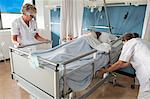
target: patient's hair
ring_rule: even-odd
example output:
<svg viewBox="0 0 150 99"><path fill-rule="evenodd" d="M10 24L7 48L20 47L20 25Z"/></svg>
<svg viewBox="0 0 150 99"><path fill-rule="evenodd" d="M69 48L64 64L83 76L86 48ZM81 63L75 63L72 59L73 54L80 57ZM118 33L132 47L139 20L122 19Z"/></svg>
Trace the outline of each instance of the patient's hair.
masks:
<svg viewBox="0 0 150 99"><path fill-rule="evenodd" d="M133 37L136 38L140 37L138 33L133 33Z"/></svg>
<svg viewBox="0 0 150 99"><path fill-rule="evenodd" d="M139 36L139 34L137 33L127 33L122 37L122 41L128 40L127 41L133 38L138 38Z"/></svg>
<svg viewBox="0 0 150 99"><path fill-rule="evenodd" d="M101 32L95 32L98 40L99 36L100 38Z"/></svg>

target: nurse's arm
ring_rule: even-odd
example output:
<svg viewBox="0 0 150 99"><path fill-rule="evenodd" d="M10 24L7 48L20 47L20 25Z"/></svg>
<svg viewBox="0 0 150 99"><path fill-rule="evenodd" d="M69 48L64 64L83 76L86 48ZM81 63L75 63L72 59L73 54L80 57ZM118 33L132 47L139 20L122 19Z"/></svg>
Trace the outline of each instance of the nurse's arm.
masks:
<svg viewBox="0 0 150 99"><path fill-rule="evenodd" d="M19 35L12 35L11 38L12 42L14 45L19 46L19 42L17 40L17 36Z"/></svg>
<svg viewBox="0 0 150 99"><path fill-rule="evenodd" d="M37 39L39 41L49 41L49 40L42 37L37 33L36 33L35 37L34 35L35 39Z"/></svg>
<svg viewBox="0 0 150 99"><path fill-rule="evenodd" d="M111 65L107 68L106 67L105 72L111 72L116 70L120 68L126 67L130 65L131 64L124 61L120 60L117 61L117 62Z"/></svg>

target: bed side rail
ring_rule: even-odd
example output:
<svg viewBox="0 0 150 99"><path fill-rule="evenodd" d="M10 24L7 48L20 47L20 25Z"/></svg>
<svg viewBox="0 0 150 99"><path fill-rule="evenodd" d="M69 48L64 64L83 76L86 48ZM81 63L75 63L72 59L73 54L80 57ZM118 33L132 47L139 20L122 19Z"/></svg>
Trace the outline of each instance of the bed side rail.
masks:
<svg viewBox="0 0 150 99"><path fill-rule="evenodd" d="M15 51L23 54L27 56L31 55L27 52L21 50L17 48L11 47L10 45L9 49L12 50L9 52L11 52Z"/></svg>
<svg viewBox="0 0 150 99"><path fill-rule="evenodd" d="M98 51L95 49L94 49L89 52L83 54L71 59L61 63L63 65L65 65L77 60L84 57L94 53Z"/></svg>
<svg viewBox="0 0 150 99"><path fill-rule="evenodd" d="M120 38L119 38L115 40L110 43L112 45L113 45L120 40L122 39Z"/></svg>
<svg viewBox="0 0 150 99"><path fill-rule="evenodd" d="M26 45L21 45L17 47L19 48L23 48L31 46L33 46L46 43L52 43L52 41L48 40L50 41L46 41L35 43L30 44Z"/></svg>
<svg viewBox="0 0 150 99"><path fill-rule="evenodd" d="M46 59L39 56L36 57L40 60L41 60L46 63L50 65L46 66L42 67L44 66L40 66L41 68L48 67L54 69L52 70L57 70L57 69L59 65L59 64L52 62ZM19 52L21 56L24 56L29 57L31 54L22 50L18 49L20 48L9 47L10 51L10 53L15 52L17 52L15 53L19 55ZM41 43L40 42L40 44L41 44Z"/></svg>
<svg viewBox="0 0 150 99"><path fill-rule="evenodd" d="M76 57L66 61L60 64L65 65L72 62L84 57L97 52L97 51L98 50L94 49L92 50L89 52L88 52ZM120 40L122 39L120 38L119 38L116 40L111 42L111 46L112 45L116 43ZM99 53L101 53L100 51ZM103 51L102 53L104 53Z"/></svg>

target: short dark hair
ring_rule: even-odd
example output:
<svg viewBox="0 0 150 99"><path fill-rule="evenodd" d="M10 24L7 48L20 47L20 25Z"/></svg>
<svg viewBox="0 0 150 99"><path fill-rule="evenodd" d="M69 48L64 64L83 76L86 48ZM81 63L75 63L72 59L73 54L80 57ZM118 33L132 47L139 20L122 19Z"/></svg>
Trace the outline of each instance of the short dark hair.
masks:
<svg viewBox="0 0 150 99"><path fill-rule="evenodd" d="M100 38L101 32L96 32L98 31L95 32L98 40L99 36Z"/></svg>
<svg viewBox="0 0 150 99"><path fill-rule="evenodd" d="M133 37L136 38L140 37L138 33L133 33Z"/></svg>
<svg viewBox="0 0 150 99"><path fill-rule="evenodd" d="M122 37L122 41L128 40L127 41L133 38L138 38L139 36L139 34L137 33L127 33Z"/></svg>

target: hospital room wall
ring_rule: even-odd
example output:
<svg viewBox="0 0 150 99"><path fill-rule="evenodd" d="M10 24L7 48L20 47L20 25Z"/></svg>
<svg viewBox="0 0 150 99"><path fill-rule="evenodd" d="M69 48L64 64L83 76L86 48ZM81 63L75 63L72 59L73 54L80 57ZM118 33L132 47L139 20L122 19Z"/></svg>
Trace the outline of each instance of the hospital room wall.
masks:
<svg viewBox="0 0 150 99"><path fill-rule="evenodd" d="M144 20L145 15L146 5L143 5L139 6L108 6L107 9L110 22L110 23L112 27L112 33L116 34L121 35L126 32L136 32L140 34L141 35L142 35L142 31ZM89 28L89 22L86 21L89 21L89 19L91 19L91 15L93 16L92 20L90 20L91 21L92 21L90 25L94 25L98 26L96 25L108 26L106 20L105 14L104 12L104 8L102 8L102 11L98 11L98 9L94 9L93 13L90 13L86 11L84 15L83 22L83 28ZM102 31L109 32L109 30L107 29L94 29L97 31Z"/></svg>
<svg viewBox="0 0 150 99"><path fill-rule="evenodd" d="M147 0L147 4L145 16L143 28L142 34L142 38L145 40L149 41L150 43L150 0Z"/></svg>
<svg viewBox="0 0 150 99"><path fill-rule="evenodd" d="M144 19L145 15L146 5L141 5L143 6L111 6L107 7L109 17L112 28L112 31L114 34L121 35L126 32L136 32L142 35L142 31ZM103 10L99 12L98 9L94 9L94 10L92 13L90 8L85 7L84 9L83 20L83 28L82 26L83 32L84 32L88 31L85 29L89 29L91 25L102 25L107 26L106 18L105 15L104 8L101 9ZM51 30L53 43L53 47L58 45L59 44L60 32L60 8L50 9L51 23ZM103 31L108 32L108 29L96 29L96 31Z"/></svg>
<svg viewBox="0 0 150 99"><path fill-rule="evenodd" d="M47 38L50 40L51 40L51 34L50 30L51 30L49 25L51 24L49 24L50 20L50 16L49 13L50 15L49 7L46 5L49 4L50 1L48 0L35 0L35 4L37 9L36 20L37 21L37 25L40 35L42 35L42 37Z"/></svg>
<svg viewBox="0 0 150 99"><path fill-rule="evenodd" d="M13 46L12 42L11 41L10 29L6 29L8 30L0 30L0 60L7 59L9 58L9 46ZM2 58L2 56L3 56L3 57Z"/></svg>

